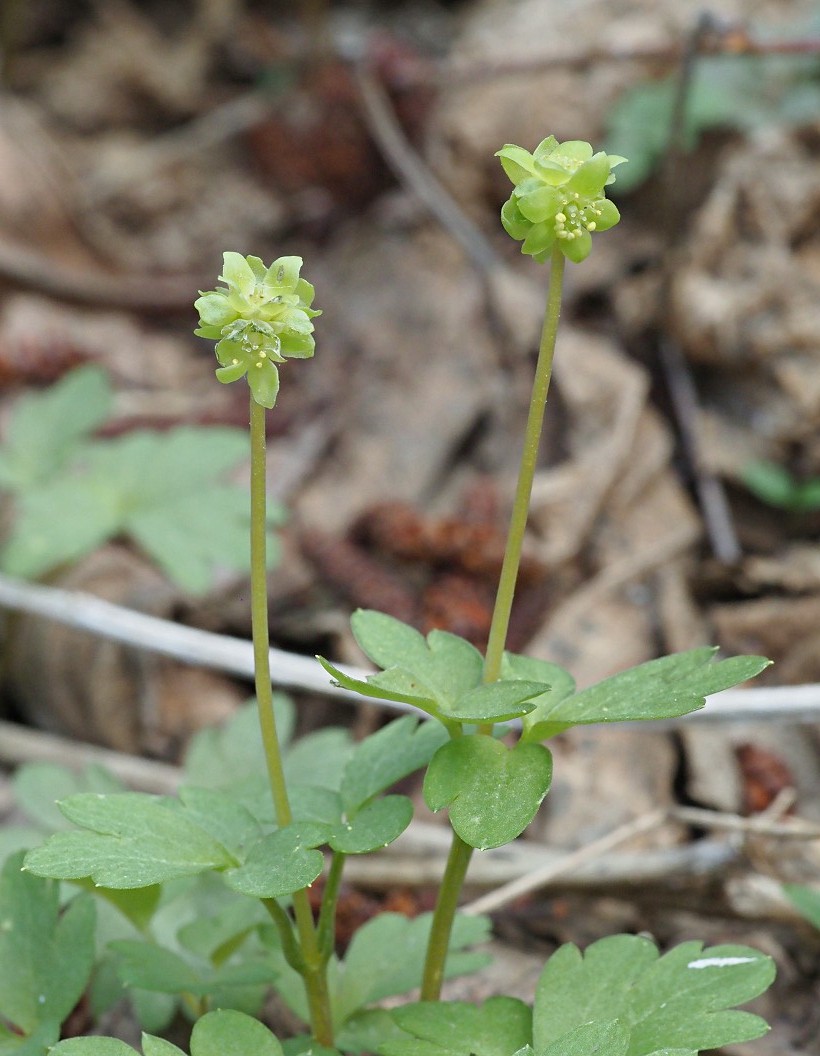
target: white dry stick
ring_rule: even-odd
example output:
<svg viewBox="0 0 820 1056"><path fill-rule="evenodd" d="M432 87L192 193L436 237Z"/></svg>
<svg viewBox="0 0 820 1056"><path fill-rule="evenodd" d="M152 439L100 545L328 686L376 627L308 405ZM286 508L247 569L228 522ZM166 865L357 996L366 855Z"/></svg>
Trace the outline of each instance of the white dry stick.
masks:
<svg viewBox="0 0 820 1056"><path fill-rule="evenodd" d="M604 836L565 856L558 861L528 873L461 907L460 912L470 915L477 915L497 910L517 898L541 887L558 876L566 873L600 856L622 843L657 828L668 819L667 809L659 809L640 816L621 826Z"/></svg>
<svg viewBox="0 0 820 1056"><path fill-rule="evenodd" d="M173 657L183 662L253 680L253 654L251 641L205 631L134 611L85 593L43 586L0 575L0 608L31 613L129 645ZM707 698L707 709L683 717L653 722L654 728L673 728L685 722L757 722L812 723L820 721L820 683L807 685L726 690ZM324 694L354 703L378 703L387 709L404 713L420 713L414 707L394 701L381 701L332 685L323 669L313 658L273 648L271 652L272 679L275 685ZM364 679L372 672L339 663L338 668L356 679Z"/></svg>

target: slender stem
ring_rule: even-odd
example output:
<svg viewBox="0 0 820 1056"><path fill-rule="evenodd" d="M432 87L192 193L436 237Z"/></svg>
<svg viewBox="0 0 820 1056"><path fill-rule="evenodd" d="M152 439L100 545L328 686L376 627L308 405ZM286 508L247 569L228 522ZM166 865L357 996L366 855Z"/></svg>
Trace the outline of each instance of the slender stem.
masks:
<svg viewBox="0 0 820 1056"><path fill-rule="evenodd" d="M551 373L559 319L564 265L564 256L556 246L552 253L549 291L529 409L518 479L484 664L483 681L492 682L499 678L518 573ZM450 851L433 917L421 991L422 1000L439 1000L449 942L458 901L473 850L454 832ZM481 725L478 732L485 734L492 733L492 725Z"/></svg>
<svg viewBox="0 0 820 1056"><path fill-rule="evenodd" d="M451 846L432 920L420 996L422 1000L439 1000L451 933L460 894L471 858L473 849L454 832Z"/></svg>
<svg viewBox="0 0 820 1056"><path fill-rule="evenodd" d="M287 962L294 970L301 974L304 972L304 960L293 927L293 922L288 914L274 898L263 898L261 901L271 917L279 933L282 951Z"/></svg>
<svg viewBox="0 0 820 1056"><path fill-rule="evenodd" d="M498 679L509 625L538 454L544 413L551 376L560 309L564 263L564 256L556 246L552 253L549 291L525 433L524 444L505 551L488 641L484 667L484 682L491 682Z"/></svg>
<svg viewBox="0 0 820 1056"><path fill-rule="evenodd" d="M334 852L332 858L326 881L319 917L317 932L319 949L326 964L334 950L335 938L336 910L344 863L347 856L340 852Z"/></svg>
<svg viewBox="0 0 820 1056"><path fill-rule="evenodd" d="M270 668L266 566L267 524L265 408L250 397L251 479L250 483L251 509L250 541L251 545L251 607L256 693L261 731L269 779L278 826L284 827L293 822L285 781L281 751L275 719Z"/></svg>
<svg viewBox="0 0 820 1056"><path fill-rule="evenodd" d="M270 671L267 586L266 579L266 529L267 525L265 408L250 398L251 479L251 608L256 690L262 739L277 822L280 828L290 825L293 819L288 797L275 718ZM293 892L292 901L304 964L301 972L306 990L314 1036L321 1045L333 1047L333 1034L325 967L319 947L314 919L306 890Z"/></svg>

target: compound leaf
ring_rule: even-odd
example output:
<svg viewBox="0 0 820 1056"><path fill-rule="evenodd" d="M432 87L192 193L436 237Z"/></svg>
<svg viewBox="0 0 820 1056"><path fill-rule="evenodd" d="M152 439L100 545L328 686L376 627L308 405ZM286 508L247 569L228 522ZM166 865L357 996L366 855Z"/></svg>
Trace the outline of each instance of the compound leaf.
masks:
<svg viewBox="0 0 820 1056"><path fill-rule="evenodd" d="M649 1056L665 1049L710 1049L759 1037L769 1029L760 1017L731 1008L757 996L771 984L775 970L771 958L744 946L719 946L704 950L701 942L682 943L660 958L654 944L642 937L619 934L593 943L583 955L572 943L561 947L549 960L538 982L533 1019L534 1048L537 1053L562 1038L570 1031L589 1021L617 1020L630 1032L626 1056Z"/></svg>
<svg viewBox="0 0 820 1056"><path fill-rule="evenodd" d="M392 1014L394 1021L415 1040L389 1042L380 1049L384 1056L449 1056L509 1056L528 1043L532 1036L532 1011L523 1001L510 997L492 997L481 1007L461 1002L422 1002L395 1009Z"/></svg>
<svg viewBox="0 0 820 1056"><path fill-rule="evenodd" d="M113 888L133 888L146 887L176 877L195 875L208 869L222 869L236 863L224 846L183 813L161 798L141 793L129 792L111 795L77 794L62 802L61 809L67 818L85 830L58 833L26 856L25 868L38 875L64 879L92 878L97 885Z"/></svg>
<svg viewBox="0 0 820 1056"><path fill-rule="evenodd" d="M86 366L72 371L44 392L25 395L15 403L6 433L6 441L0 454L0 487L15 491L24 491L53 477L74 455L80 442L104 422L111 411L112 394L106 373L98 367Z"/></svg>
<svg viewBox="0 0 820 1056"><path fill-rule="evenodd" d="M295 823L262 838L252 847L245 864L225 873L225 882L233 890L259 898L280 898L307 887L321 874L324 864L324 856L315 848L328 841L329 826L312 823Z"/></svg>
<svg viewBox="0 0 820 1056"><path fill-rule="evenodd" d="M406 993L418 985L425 958L432 917L430 912L411 919L402 915L388 912L374 917L356 932L338 969L333 991L334 1021L339 1026L366 1005L389 996ZM455 918L445 970L446 978L476 970L487 963L487 957L482 953L462 952L465 948L485 941L489 936L489 920L483 917L470 917L459 914Z"/></svg>
<svg viewBox="0 0 820 1056"><path fill-rule="evenodd" d="M398 781L427 764L437 748L447 740L447 733L440 724L427 721L420 721L412 716L404 716L390 722L356 746L345 768L341 789L343 808L348 813L354 812L374 796L388 789Z"/></svg>
<svg viewBox="0 0 820 1056"><path fill-rule="evenodd" d="M485 734L455 738L438 749L428 768L423 787L425 802L435 812L449 805L451 824L459 836L471 846L481 849L500 846L516 838L532 820L549 788L552 774L552 756L541 744L520 742L512 749Z"/></svg>
<svg viewBox="0 0 820 1056"><path fill-rule="evenodd" d="M197 1021L193 1028L190 1047L192 1056L284 1056L281 1044L269 1030L258 1020L239 1011L224 1009L207 1013Z"/></svg>
<svg viewBox="0 0 820 1056"><path fill-rule="evenodd" d="M357 812L353 818L336 826L329 836L327 842L333 850L346 854L358 854L369 853L392 843L407 827L412 819L413 811L412 802L404 795L389 795L371 802Z"/></svg>
<svg viewBox="0 0 820 1056"><path fill-rule="evenodd" d="M538 722L533 732L537 733L544 724L572 725L658 719L676 717L698 710L704 706L706 696L731 687L752 677L769 665L770 661L760 656L740 656L714 662L715 649L707 647L667 656L642 664L608 678L584 690L538 708ZM524 739L529 739L530 731L526 731Z"/></svg>
<svg viewBox="0 0 820 1056"><path fill-rule="evenodd" d="M23 852L18 852L6 862L0 875L0 1017L27 1035L54 1030L53 1042L59 1035L59 1026L69 1014L86 987L94 963L95 906L88 895L79 895L60 916L58 884L22 872Z"/></svg>

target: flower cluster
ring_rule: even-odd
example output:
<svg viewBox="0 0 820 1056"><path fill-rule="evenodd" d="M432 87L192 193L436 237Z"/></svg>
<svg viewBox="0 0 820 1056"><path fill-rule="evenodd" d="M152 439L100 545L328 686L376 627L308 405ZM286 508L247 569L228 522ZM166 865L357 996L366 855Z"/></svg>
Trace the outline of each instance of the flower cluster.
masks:
<svg viewBox="0 0 820 1056"><path fill-rule="evenodd" d="M541 142L532 154L517 145L507 144L497 154L506 173L515 186L511 196L502 209L501 218L505 229L515 240L523 240L522 251L541 263L547 260L556 244L569 260L578 263L587 257L591 249L592 232L609 230L619 221L620 215L615 205L604 197L604 188L616 179L610 170L627 159L602 152L594 153L589 143L582 141L558 142L553 135Z"/></svg>
<svg viewBox="0 0 820 1056"><path fill-rule="evenodd" d="M246 375L254 400L268 409L274 406L279 388L278 365L288 358L310 358L314 353L313 318L321 313L311 307L314 295L313 286L299 276L303 260L296 256L281 257L268 267L257 257L226 251L220 280L228 287L201 294L194 304L201 320L196 335L218 341L215 351L219 365L215 375L221 382L229 383Z"/></svg>

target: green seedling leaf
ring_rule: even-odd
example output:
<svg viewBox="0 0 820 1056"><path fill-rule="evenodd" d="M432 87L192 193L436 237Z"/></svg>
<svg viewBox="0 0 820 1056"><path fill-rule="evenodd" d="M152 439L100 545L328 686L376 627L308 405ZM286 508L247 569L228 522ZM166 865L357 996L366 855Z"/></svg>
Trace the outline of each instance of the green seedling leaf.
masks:
<svg viewBox="0 0 820 1056"><path fill-rule="evenodd" d="M522 1001L509 997L493 997L480 1007L461 1002L422 1002L395 1009L391 1015L401 1029L411 1036L404 1042L389 1042L379 1048L383 1056L508 1056L527 1044L532 1038L532 1010Z"/></svg>
<svg viewBox="0 0 820 1056"><path fill-rule="evenodd" d="M244 848L258 839L261 834L260 826L251 813L227 793L218 789L181 788L179 798L185 809L185 816L208 833L230 852L232 856L240 860L244 857Z"/></svg>
<svg viewBox="0 0 820 1056"><path fill-rule="evenodd" d="M332 996L335 1025L340 1026L366 1005L386 997L405 993L417 986L424 963L432 916L428 913L412 919L393 913L383 913L369 921L356 932L335 977ZM489 936L489 922L487 918L456 915L445 970L446 978L476 970L486 965L488 958L483 954L463 951L467 947L486 941Z"/></svg>
<svg viewBox="0 0 820 1056"><path fill-rule="evenodd" d="M222 910L210 916L200 915L178 930L177 937L179 943L198 957L219 965L237 949L259 924L269 923L270 918L258 900L231 898Z"/></svg>
<svg viewBox="0 0 820 1056"><path fill-rule="evenodd" d="M704 950L701 942L686 942L659 958L656 946L642 936L618 935L593 943L583 955L572 943L561 947L549 960L538 982L533 1019L534 1050L540 1052L586 1022L616 1020L630 1032L626 1056L649 1056L665 1049L710 1049L759 1037L769 1029L762 1018L731 1008L754 998L769 986L776 972L771 958L744 946L719 946Z"/></svg>
<svg viewBox="0 0 820 1056"><path fill-rule="evenodd" d="M110 943L110 948L117 956L116 967L117 975L124 986L172 994L202 992L202 977L187 960L172 951L152 943L135 940L119 940Z"/></svg>
<svg viewBox="0 0 820 1056"><path fill-rule="evenodd" d="M543 732L545 725L566 728L573 725L647 720L677 717L698 710L704 706L706 696L734 686L753 677L771 663L768 659L757 656L742 656L714 662L716 649L705 647L656 659L610 677L595 685L551 704L547 702L538 708L539 719L532 731L526 731L524 739Z"/></svg>
<svg viewBox="0 0 820 1056"><path fill-rule="evenodd" d="M75 454L80 443L104 422L110 414L112 399L111 389L105 371L93 366L85 366L71 372L45 392L27 395L16 401L6 433L5 443L0 454L0 488L23 492L50 479L62 469Z"/></svg>
<svg viewBox="0 0 820 1056"><path fill-rule="evenodd" d="M467 641L448 632L433 630L425 638L416 630L387 615L370 610L359 609L351 616L351 628L358 643L367 656L378 666L386 670L397 668L408 672L431 690L440 707L446 710L468 691L481 684L483 672L483 659L479 651Z"/></svg>
<svg viewBox="0 0 820 1056"><path fill-rule="evenodd" d="M816 928L820 929L820 890L803 885L786 884L783 891L798 911Z"/></svg>
<svg viewBox="0 0 820 1056"><path fill-rule="evenodd" d="M51 1043L59 1038L59 1027L81 996L88 982L94 962L95 906L86 894L75 898L61 915L59 911L59 884L21 872L23 852L14 855L6 862L0 875L0 1017L24 1034L43 1038L52 1033Z"/></svg>
<svg viewBox="0 0 820 1056"><path fill-rule="evenodd" d="M539 1053L539 1056L627 1056L629 1041L629 1033L618 1021L612 1022L588 1023L572 1029L568 1033ZM652 1056L662 1056L659 1052Z"/></svg>
<svg viewBox="0 0 820 1056"><path fill-rule="evenodd" d="M472 847L483 849L500 846L516 838L532 820L549 788L552 774L552 757L548 750L539 744L520 742L512 749L484 734L457 738L443 745L433 757L424 780L424 798L429 808L435 812L449 805L451 824L459 836Z"/></svg>
<svg viewBox="0 0 820 1056"><path fill-rule="evenodd" d="M437 723L419 720L412 716L405 716L392 721L357 745L345 768L341 786L342 806L348 814L357 810L370 799L427 764L437 748L447 740L446 731Z"/></svg>
<svg viewBox="0 0 820 1056"><path fill-rule="evenodd" d="M396 669L376 675L370 676L364 681L348 675L317 654L316 659L331 677L334 684L365 696L379 699L392 700L409 704L434 716L439 713L431 690L422 684L407 671Z"/></svg>
<svg viewBox="0 0 820 1056"><path fill-rule="evenodd" d="M21 493L16 502L13 528L0 555L0 565L5 572L15 576L36 578L60 565L74 561L91 552L120 531L121 522L117 498L105 482L68 476L42 482Z"/></svg>
<svg viewBox="0 0 820 1056"><path fill-rule="evenodd" d="M244 865L225 873L225 882L233 890L259 898L280 898L307 887L321 874L324 864L323 854L315 848L327 842L329 831L327 826L308 823L296 823L263 838L252 847Z"/></svg>
<svg viewBox="0 0 820 1056"><path fill-rule="evenodd" d="M48 832L69 828L69 824L56 804L69 796L82 792L111 793L124 791L124 787L120 781L102 766L92 765L80 773L61 765L49 763L32 763L20 767L13 777L12 786L17 804L29 818Z"/></svg>
<svg viewBox="0 0 820 1056"><path fill-rule="evenodd" d="M141 931L147 928L160 903L162 889L159 884L146 887L126 889L117 889L107 888L95 885L89 878L78 882L84 887L115 907L136 928Z"/></svg>
<svg viewBox="0 0 820 1056"><path fill-rule="evenodd" d="M191 1056L276 1056L283 1056L283 1051L279 1042L267 1028L256 1019L237 1011L229 1010L218 1010L207 1014L198 1020L194 1026L191 1038Z"/></svg>
<svg viewBox="0 0 820 1056"><path fill-rule="evenodd" d="M410 823L413 813L412 803L407 797L399 795L391 795L373 801L361 809L350 821L339 824L330 834L327 841L333 850L346 854L359 854L368 853L387 846L400 836Z"/></svg>
<svg viewBox="0 0 820 1056"><path fill-rule="evenodd" d="M172 1043L162 1038L143 1033L142 1038L142 1047L144 1056L185 1056L184 1052Z"/></svg>
<svg viewBox="0 0 820 1056"><path fill-rule="evenodd" d="M260 984L269 985L273 979L271 965L258 959L247 959L242 963L215 970L206 964L194 965L175 952L152 943L133 940L118 940L109 945L117 955L117 974L124 985L144 990L170 994L190 993L202 997L211 995L216 988L246 987Z"/></svg>
<svg viewBox="0 0 820 1056"><path fill-rule="evenodd" d="M185 753L184 766L186 785L204 788L232 786L239 780L250 774L266 775L264 748L259 732L258 708L255 701L248 701L224 725L202 729L193 736ZM280 745L285 750L290 743L295 723L295 710L289 697L281 693L273 693L274 710Z"/></svg>
<svg viewBox="0 0 820 1056"><path fill-rule="evenodd" d="M500 723L524 715L533 710L536 706L532 699L544 692L546 687L544 683L515 680L506 682L498 681L481 685L471 690L458 699L454 706L445 713L446 718L466 723Z"/></svg>
<svg viewBox="0 0 820 1056"><path fill-rule="evenodd" d="M181 811L160 798L140 793L124 793L107 796L83 793L63 801L61 808L66 817L87 831L58 833L26 856L25 868L38 875L62 879L80 879L89 876L97 885L113 888L134 888L150 886L177 877L194 875L208 869L223 869L236 863L224 847Z"/></svg>
<svg viewBox="0 0 820 1056"><path fill-rule="evenodd" d="M96 1036L77 1037L61 1041L49 1050L49 1056L135 1056L136 1050L124 1042L118 1039Z"/></svg>
<svg viewBox="0 0 820 1056"><path fill-rule="evenodd" d="M343 773L353 749L350 731L340 728L328 727L300 738L289 748L284 761L285 774L288 784L300 784L318 786L338 791L341 783ZM322 759L321 767L316 767L316 759Z"/></svg>
<svg viewBox="0 0 820 1056"><path fill-rule="evenodd" d="M505 652L502 659L501 677L504 681L518 679L526 681L547 683L550 687L547 691L532 698L529 702L535 707L521 718L525 740L537 742L544 740L567 728L565 724L550 722L546 717L552 708L570 696L575 692L575 682L570 673L557 665L546 661L511 653Z"/></svg>

